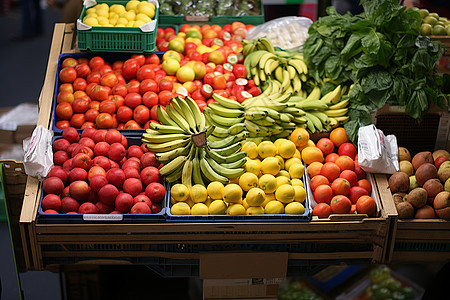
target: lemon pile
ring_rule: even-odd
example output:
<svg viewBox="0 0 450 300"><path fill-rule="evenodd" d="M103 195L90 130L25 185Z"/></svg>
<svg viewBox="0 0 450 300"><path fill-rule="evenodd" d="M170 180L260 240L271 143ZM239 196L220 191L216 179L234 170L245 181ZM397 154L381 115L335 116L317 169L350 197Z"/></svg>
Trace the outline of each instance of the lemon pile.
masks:
<svg viewBox="0 0 450 300"><path fill-rule="evenodd" d="M444 36L446 35L450 35L450 21L448 18L441 16L434 12L430 12L426 9L411 8L419 12L422 18L421 33L424 36L436 35L440 35Z"/></svg>
<svg viewBox="0 0 450 300"><path fill-rule="evenodd" d="M156 8L154 4L146 1L130 0L125 6L121 4L113 4L109 6L105 3L98 4L86 10L86 16L81 20L85 24L94 27L100 26L105 27L139 27L153 20L155 16Z"/></svg>

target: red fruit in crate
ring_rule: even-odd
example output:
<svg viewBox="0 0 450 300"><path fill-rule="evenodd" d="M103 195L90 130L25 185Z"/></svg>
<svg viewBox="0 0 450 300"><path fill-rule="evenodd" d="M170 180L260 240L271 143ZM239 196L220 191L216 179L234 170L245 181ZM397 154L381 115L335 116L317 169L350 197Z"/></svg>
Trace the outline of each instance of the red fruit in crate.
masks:
<svg viewBox="0 0 450 300"><path fill-rule="evenodd" d="M364 188L359 186L353 186L350 190L348 197L349 197L352 202L356 204L357 200L362 196L367 196L369 195L368 191Z"/></svg>
<svg viewBox="0 0 450 300"><path fill-rule="evenodd" d="M69 127L69 128L64 129L62 133L62 137L71 143L73 143L78 142L80 138L78 133L77 129L73 127Z"/></svg>
<svg viewBox="0 0 450 300"><path fill-rule="evenodd" d="M71 197L81 202L83 202L87 201L89 196L90 190L90 188L87 182L80 180L72 182L69 186L69 193Z"/></svg>
<svg viewBox="0 0 450 300"><path fill-rule="evenodd" d="M61 194L64 188L64 184L62 180L58 177L47 177L43 182L43 188L45 193L50 194Z"/></svg>
<svg viewBox="0 0 450 300"><path fill-rule="evenodd" d="M134 110L133 115L133 119L140 124L145 124L150 118L150 110L147 106L143 105L138 105Z"/></svg>
<svg viewBox="0 0 450 300"><path fill-rule="evenodd" d="M322 138L316 143L316 147L320 149L324 155L325 156L326 156L334 151L334 145L332 141L330 139L326 138Z"/></svg>
<svg viewBox="0 0 450 300"><path fill-rule="evenodd" d="M146 186L153 182L160 182L161 178L159 172L159 171L156 167L150 166L146 167L141 171L140 177L141 175L141 180L144 186Z"/></svg>
<svg viewBox="0 0 450 300"><path fill-rule="evenodd" d="M79 180L84 180L84 181L88 178L88 174L86 170L78 167L75 167L69 171L69 177L68 175L69 182L73 182Z"/></svg>
<svg viewBox="0 0 450 300"><path fill-rule="evenodd" d="M318 203L313 209L312 214L313 216L317 216L320 218L328 218L332 211L331 212L331 208L328 204L324 203Z"/></svg>
<svg viewBox="0 0 450 300"><path fill-rule="evenodd" d="M58 212L61 208L61 200L59 196L57 195L51 194L47 194L42 200L41 206L44 211L49 210L49 209L54 210Z"/></svg>
<svg viewBox="0 0 450 300"><path fill-rule="evenodd" d="M355 165L354 160L350 157L346 155L342 155L344 156L338 156L340 157L336 158L335 163L340 169L341 171L348 170L353 170L355 169Z"/></svg>
<svg viewBox="0 0 450 300"><path fill-rule="evenodd" d="M337 195L332 198L330 205L331 209L333 213L347 214L350 213L352 202L345 196L341 195Z"/></svg>
<svg viewBox="0 0 450 300"><path fill-rule="evenodd" d="M81 214L98 214L99 212L99 211L98 207L94 204L90 202L86 202L82 204L81 204L78 210L78 213Z"/></svg>
<svg viewBox="0 0 450 300"><path fill-rule="evenodd" d="M139 65L140 66L144 65L145 63L146 58L145 57L143 54L133 54L132 56L131 54L131 59L135 59Z"/></svg>
<svg viewBox="0 0 450 300"><path fill-rule="evenodd" d="M77 77L84 78L86 78L91 72L91 70L87 63L82 63L75 66L75 69L77 73Z"/></svg>
<svg viewBox="0 0 450 300"><path fill-rule="evenodd" d="M144 79L141 83L139 89L139 93L142 95L146 94L145 93L150 91L155 93L159 92L159 90L158 83L153 79Z"/></svg>
<svg viewBox="0 0 450 300"><path fill-rule="evenodd" d="M123 184L123 188L124 192L131 194L134 197L141 193L143 188L141 180L136 178L129 178L125 180Z"/></svg>
<svg viewBox="0 0 450 300"><path fill-rule="evenodd" d="M59 150L61 151L56 151L53 155L53 160L54 164L61 166L68 160L69 160L69 154L68 156L67 152L63 151Z"/></svg>
<svg viewBox="0 0 450 300"><path fill-rule="evenodd" d="M128 213L130 210L134 203L134 199L133 198L130 194L125 192L122 192L118 194L115 200L115 208L123 213Z"/></svg>
<svg viewBox="0 0 450 300"><path fill-rule="evenodd" d="M133 202L134 200L134 204L140 202L142 202L146 204L150 207L152 206L152 202L151 201L145 194L142 193L134 197Z"/></svg>
<svg viewBox="0 0 450 300"><path fill-rule="evenodd" d="M113 206L116 198L119 193L119 191L115 186L111 184L107 184L100 189L98 193L99 201L105 204Z"/></svg>
<svg viewBox="0 0 450 300"><path fill-rule="evenodd" d="M123 184L126 178L125 179L125 174L123 170L119 168L112 168L106 172L106 177L108 181L108 182L119 188L122 187Z"/></svg>
<svg viewBox="0 0 450 300"><path fill-rule="evenodd" d="M59 151L67 151L70 145L69 141L63 138L59 139L58 139L53 142L52 147L54 152Z"/></svg>
<svg viewBox="0 0 450 300"><path fill-rule="evenodd" d="M120 143L116 143L118 142L111 144L111 145L108 151L108 158L109 158L117 162L118 162L124 158L126 154L126 150L124 146Z"/></svg>
<svg viewBox="0 0 450 300"><path fill-rule="evenodd" d="M48 178L53 177L57 177L61 179L63 183L67 181L68 177L68 171L61 167L62 166L55 165L50 171L47 176Z"/></svg>
<svg viewBox="0 0 450 300"><path fill-rule="evenodd" d="M101 175L96 175L92 177L89 182L90 187L94 192L98 192L101 188L107 184L108 184L108 181L105 176Z"/></svg>
<svg viewBox="0 0 450 300"><path fill-rule="evenodd" d="M94 149L95 145L95 143L91 138L87 137L82 137L79 142L79 144L87 147L91 149Z"/></svg>
<svg viewBox="0 0 450 300"><path fill-rule="evenodd" d="M133 157L142 158L140 157L144 154L140 146L136 145L131 145L127 150L127 158Z"/></svg>
<svg viewBox="0 0 450 300"><path fill-rule="evenodd" d="M133 115L133 110L127 106L122 106L118 108L117 113L117 117L120 122L125 122L130 121Z"/></svg>
<svg viewBox="0 0 450 300"><path fill-rule="evenodd" d="M108 130L105 135L105 140L108 144L112 145L114 143L120 143L122 139L122 135L119 130L114 129L110 129L112 130Z"/></svg>
<svg viewBox="0 0 450 300"><path fill-rule="evenodd" d="M363 196L359 198L356 203L356 210L357 212L362 214L366 214L369 216L371 216L375 213L376 209L376 203L375 201L372 197L368 196Z"/></svg>
<svg viewBox="0 0 450 300"><path fill-rule="evenodd" d="M360 179L359 181L358 179L357 186L359 186L365 188L368 192L369 196L370 195L372 191L372 187L370 182L366 179Z"/></svg>
<svg viewBox="0 0 450 300"><path fill-rule="evenodd" d="M155 214L160 212L162 208L161 203L152 203L151 208L152 213Z"/></svg>
<svg viewBox="0 0 450 300"><path fill-rule="evenodd" d="M61 213L76 212L77 212L80 206L80 204L78 201L71 197L64 197L61 201Z"/></svg>
<svg viewBox="0 0 450 300"><path fill-rule="evenodd" d="M346 155L353 159L354 159L357 153L357 150L355 146L351 143L344 143L340 145L338 149L338 154L341 156Z"/></svg>
<svg viewBox="0 0 450 300"><path fill-rule="evenodd" d="M130 167L125 167L127 168L122 167L123 172L124 170L125 177L126 179L131 178L136 178L140 179L140 175L138 170L136 168Z"/></svg>
<svg viewBox="0 0 450 300"><path fill-rule="evenodd" d="M136 77L136 74L140 67L138 62L136 59L130 58L124 62L122 69L122 75L127 79L132 79Z"/></svg>
<svg viewBox="0 0 450 300"><path fill-rule="evenodd" d="M157 182L152 182L147 186L145 190L145 194L152 202L153 203L159 203L164 199L165 195L165 189L163 185L161 183Z"/></svg>
<svg viewBox="0 0 450 300"><path fill-rule="evenodd" d="M236 77L237 78L246 78L247 76L247 71L244 65L242 64L235 64L233 67L233 73Z"/></svg>
<svg viewBox="0 0 450 300"><path fill-rule="evenodd" d="M150 152L145 152L140 158L141 164L143 168L145 168L149 166L156 167L160 166L159 165L159 162L157 161L156 156L154 153Z"/></svg>
<svg viewBox="0 0 450 300"><path fill-rule="evenodd" d="M96 165L98 166L92 166L89 170L87 174L87 178L89 182L93 177L98 175L103 176L106 178L106 170L102 168L103 167Z"/></svg>
<svg viewBox="0 0 450 300"><path fill-rule="evenodd" d="M130 211L130 214L151 214L152 212L150 208L147 204L142 202L139 202L134 204Z"/></svg>
<svg viewBox="0 0 450 300"><path fill-rule="evenodd" d="M72 162L72 166L73 168L77 168L78 167L83 169L88 170L91 165L92 160L91 159L88 154L84 153L77 153L73 158Z"/></svg>
<svg viewBox="0 0 450 300"><path fill-rule="evenodd" d="M320 185L316 187L316 188L313 195L314 195L314 200L318 203L325 203L329 204L331 200L333 197L333 192L332 188L328 185Z"/></svg>
<svg viewBox="0 0 450 300"><path fill-rule="evenodd" d="M101 113L96 117L95 122L97 128L101 129L108 128L112 128L114 123L113 117L108 113Z"/></svg>
<svg viewBox="0 0 450 300"><path fill-rule="evenodd" d="M74 81L77 77L77 73L74 67L64 67L59 73L59 78L61 82L66 83L70 83Z"/></svg>
<svg viewBox="0 0 450 300"><path fill-rule="evenodd" d="M59 103L55 109L55 113L58 118L60 119L69 120L73 114L73 108L71 104L67 102L61 102L63 103Z"/></svg>
<svg viewBox="0 0 450 300"><path fill-rule="evenodd" d="M349 181L351 186L353 186L357 185L358 178L355 172L351 170L346 170L342 171L339 177L342 178L344 178Z"/></svg>
<svg viewBox="0 0 450 300"><path fill-rule="evenodd" d="M335 180L335 179L339 177L341 171L339 167L336 163L328 162L324 164L323 165L321 168L320 174L324 176L331 182Z"/></svg>
<svg viewBox="0 0 450 300"><path fill-rule="evenodd" d="M107 205L101 202L99 202L95 203L95 205L98 209L99 212L97 213L102 214L108 214L112 212L114 208L113 206L109 205Z"/></svg>
<svg viewBox="0 0 450 300"><path fill-rule="evenodd" d="M133 168L140 172L141 168L140 161L137 161L130 158L125 162L123 163L121 168L124 170L124 169L129 168Z"/></svg>
<svg viewBox="0 0 450 300"><path fill-rule="evenodd" d="M351 186L349 181L343 178L337 178L331 183L331 187L333 191L334 195L344 195L346 196L350 192Z"/></svg>

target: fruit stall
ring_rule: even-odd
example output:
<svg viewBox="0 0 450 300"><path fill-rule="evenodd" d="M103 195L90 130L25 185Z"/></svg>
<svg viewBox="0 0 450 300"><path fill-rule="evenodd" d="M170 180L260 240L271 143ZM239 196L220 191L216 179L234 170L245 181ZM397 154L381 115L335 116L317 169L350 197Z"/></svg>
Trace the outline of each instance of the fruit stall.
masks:
<svg viewBox="0 0 450 300"><path fill-rule="evenodd" d="M118 34L99 19L106 9L121 11L127 6L105 8L100 1L97 8L85 8L77 24L55 24L44 84L40 95L38 124L55 133L50 142L54 166L43 181L25 174L23 168L13 162L5 162L9 188L16 187L14 200L23 196L23 204L8 207L13 218L13 240L19 264L23 270L46 270L59 265L87 263L108 264L144 264L164 276L204 276L204 266L215 259L227 260L231 256L257 263L259 259L285 263L284 275L292 276L311 272L327 265L365 265L398 262L448 261L450 257L449 127L448 98L432 69L442 55L441 46L418 34L422 20L418 13L391 5L395 14L410 21L417 34L403 28L397 30L398 50L387 40L389 27L380 28L359 17L339 16L330 8L327 15L310 25L302 53L292 49L285 51L265 37L245 39L245 35L262 22L257 17L222 23L177 21L176 16L166 16L167 24L159 28L157 15L168 5L135 8L151 15L140 19L145 25L154 21L150 48L130 49L123 39L134 36L137 27L120 26L124 33ZM439 125L429 129L444 142L409 150L400 143L409 136L398 136L397 167L390 175L367 171L361 165L361 147L357 142L359 128L378 118L377 126L383 128L382 108L403 106L401 114L426 121L430 105L438 106ZM80 51L80 38L84 41L99 39L122 40L117 43L95 43L95 52ZM361 29L345 33L334 30L345 22ZM373 15L384 13L367 4ZM388 61L397 67L388 72Z"/></svg>

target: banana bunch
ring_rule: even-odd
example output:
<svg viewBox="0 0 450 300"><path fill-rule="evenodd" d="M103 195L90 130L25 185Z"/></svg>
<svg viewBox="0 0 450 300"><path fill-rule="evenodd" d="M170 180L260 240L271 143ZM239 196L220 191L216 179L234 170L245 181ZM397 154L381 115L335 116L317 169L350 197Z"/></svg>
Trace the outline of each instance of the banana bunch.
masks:
<svg viewBox="0 0 450 300"><path fill-rule="evenodd" d="M263 50L273 53L275 52L275 50L272 44L268 38L264 37L260 38L255 38L249 41L250 40L243 40L242 43L243 45L243 49L242 53L246 56L254 51Z"/></svg>
<svg viewBox="0 0 450 300"><path fill-rule="evenodd" d="M189 97L183 98L177 97L171 100L164 110L161 106L157 106L157 115L161 125L150 121L149 127L143 135L142 139L149 151L154 152L159 162L164 164L159 173L170 183L179 181L189 187L195 184L202 184L206 186L209 182L217 180L225 184L231 179L238 177L246 171L242 167L245 163L245 154L238 154L241 147L241 140L246 138L248 132L242 131L220 140L214 141L209 138L215 130L215 125L206 125L206 120L194 100Z"/></svg>

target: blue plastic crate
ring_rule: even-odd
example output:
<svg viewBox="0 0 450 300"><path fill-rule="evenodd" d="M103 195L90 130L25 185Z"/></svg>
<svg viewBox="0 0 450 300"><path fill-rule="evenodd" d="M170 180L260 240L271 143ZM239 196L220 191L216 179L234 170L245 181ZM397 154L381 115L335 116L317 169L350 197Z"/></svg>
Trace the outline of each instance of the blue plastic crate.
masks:
<svg viewBox="0 0 450 300"><path fill-rule="evenodd" d="M283 214L273 214L251 215L174 215L169 211L172 205L170 201L171 198L170 193L171 184L167 184L166 189L166 198L165 196L166 205L165 203L167 218L167 222L291 222L310 221L311 219L310 202L308 194L303 204L305 208L305 212L301 215ZM305 179L304 186L305 190L307 190L307 184Z"/></svg>
<svg viewBox="0 0 450 300"><path fill-rule="evenodd" d="M62 132L62 129L56 128L56 123L58 120L55 111L57 105L58 105L57 101L57 97L59 88L62 83L59 79L59 73L61 69L62 62L67 58L72 58L76 59L83 58L90 59L96 56L99 56L103 58L105 62L113 63L114 61L121 60L125 61L130 58L132 54L120 53L95 53L89 52L91 53L66 53L60 54L58 62L55 84L54 96L52 109L53 111L52 130L56 133ZM123 133L136 131L136 129L118 129ZM154 52L162 59L163 52ZM140 131L144 132L144 128Z"/></svg>
<svg viewBox="0 0 450 300"><path fill-rule="evenodd" d="M56 214L45 213L42 208L42 200L44 196L44 192L41 188L41 195L39 203L37 218L39 223L45 223L66 224L73 223L75 224L86 223L152 223L165 222L166 217L165 210L166 212L165 199L161 202L162 207L160 212L153 214L124 214L120 215L98 214L93 215L73 214L68 214L64 213ZM135 145L141 145L141 140L140 136L127 136L128 146ZM54 136L52 142L62 137L59 136ZM93 216L97 217L97 219L89 219ZM166 185L163 181L163 185L166 186Z"/></svg>

